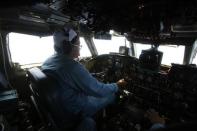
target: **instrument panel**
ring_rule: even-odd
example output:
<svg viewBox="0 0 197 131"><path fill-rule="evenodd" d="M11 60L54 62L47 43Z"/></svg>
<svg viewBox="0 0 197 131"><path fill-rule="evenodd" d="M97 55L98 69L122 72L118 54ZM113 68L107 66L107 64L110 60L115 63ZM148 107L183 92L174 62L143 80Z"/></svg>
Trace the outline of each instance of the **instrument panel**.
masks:
<svg viewBox="0 0 197 131"><path fill-rule="evenodd" d="M120 79L123 78L128 82L127 86L119 92L119 98L115 107L109 110L107 121L108 129L115 131L121 129L125 130L130 129L139 130L146 130L150 128L151 123L147 121L144 117L144 113L149 109L154 109L159 112L161 116L165 116L167 119L167 124L177 123L195 120L197 119L197 115L196 111L197 107L197 84L196 80L197 76L197 68L195 67L173 64L168 72L157 72L145 69L140 67L139 59L133 57L120 55L116 54L110 54L108 55L101 55L92 59L86 63L86 67L93 75L101 81L105 83L115 82Z"/></svg>

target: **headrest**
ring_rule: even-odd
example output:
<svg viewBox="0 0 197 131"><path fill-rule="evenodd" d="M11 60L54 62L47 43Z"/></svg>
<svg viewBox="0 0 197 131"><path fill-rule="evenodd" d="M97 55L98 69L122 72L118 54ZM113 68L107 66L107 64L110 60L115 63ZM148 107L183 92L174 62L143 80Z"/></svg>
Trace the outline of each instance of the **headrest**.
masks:
<svg viewBox="0 0 197 131"><path fill-rule="evenodd" d="M28 76L32 82L40 82L47 79L47 77L39 68L35 67L30 69L27 71Z"/></svg>

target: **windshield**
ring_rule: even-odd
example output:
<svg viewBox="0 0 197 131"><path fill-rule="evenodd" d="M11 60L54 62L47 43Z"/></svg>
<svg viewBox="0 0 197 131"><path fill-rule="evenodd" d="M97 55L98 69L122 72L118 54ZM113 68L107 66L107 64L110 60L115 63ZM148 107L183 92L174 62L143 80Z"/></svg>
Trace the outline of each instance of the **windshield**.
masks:
<svg viewBox="0 0 197 131"><path fill-rule="evenodd" d="M119 47L122 46L130 47L129 45L129 41L127 41L125 37L118 37L112 36L112 39L111 40L107 40L93 39L95 45L99 55L104 54L115 53L119 53Z"/></svg>
<svg viewBox="0 0 197 131"><path fill-rule="evenodd" d="M171 63L182 64L183 62L185 47L186 46L179 45L181 46L173 45L160 45L158 49L159 51L163 52L162 62L161 63L165 65L171 65ZM142 50L146 50L151 48L151 45L149 44L145 44L135 43L136 47L136 52L137 56L135 57L139 58L140 55Z"/></svg>
<svg viewBox="0 0 197 131"><path fill-rule="evenodd" d="M119 51L119 47L122 46L130 47L129 42L130 41L127 41L125 37L117 37L113 36L111 40L103 40L93 39L99 55L104 54L108 54L113 52L114 53L118 53ZM159 51L163 52L162 64L167 65L171 65L171 63L173 63L182 64L183 62L185 47L186 46L179 45L181 46L173 45L160 45L158 49ZM149 44L134 43L135 45L135 49L136 55L135 57L139 58L140 55L142 50L146 50L151 48L151 45Z"/></svg>
<svg viewBox="0 0 197 131"><path fill-rule="evenodd" d="M194 49L193 53L194 53L192 57L192 64L196 64L197 66L197 45L196 47L197 43L197 40L195 40L194 46L195 44Z"/></svg>
<svg viewBox="0 0 197 131"><path fill-rule="evenodd" d="M169 65L171 65L171 63L182 64L183 64L184 53L185 51L185 46L179 45L181 46L173 45L163 45L159 46L159 51L163 52L162 64Z"/></svg>
<svg viewBox="0 0 197 131"><path fill-rule="evenodd" d="M31 35L16 33L9 33L8 36L9 42L9 47L11 55L12 62L15 63L19 63L19 65L30 65L35 64L40 65L49 57L53 54L54 54L54 50L53 45L54 45L52 36L42 37L35 36ZM84 40L85 39L81 37L80 40L80 44L82 45L82 49L80 51L80 57L86 57L91 56L91 54Z"/></svg>
<svg viewBox="0 0 197 131"><path fill-rule="evenodd" d="M19 63L19 65L26 65L37 64L41 65L47 58L53 54L54 54L53 44L53 40L52 36L42 37L35 36L31 35L16 33L9 33L8 37L9 39L9 45L12 61L13 62L15 63ZM123 46L130 47L129 41L127 41L125 37L121 37L113 36L111 40L103 40L93 39L94 42L99 55L104 54L115 53L119 53L119 47ZM162 64L169 65L171 65L171 63L175 63L182 64L184 55L185 46L165 45L161 45L158 50L163 52L163 55ZM80 37L80 42L82 46L82 48L80 51L80 57L87 57L91 56L90 50L87 46L83 37ZM136 57L139 58L139 56L142 50L150 49L151 45L145 44L135 43L136 47ZM193 64L196 60L196 57L193 62Z"/></svg>

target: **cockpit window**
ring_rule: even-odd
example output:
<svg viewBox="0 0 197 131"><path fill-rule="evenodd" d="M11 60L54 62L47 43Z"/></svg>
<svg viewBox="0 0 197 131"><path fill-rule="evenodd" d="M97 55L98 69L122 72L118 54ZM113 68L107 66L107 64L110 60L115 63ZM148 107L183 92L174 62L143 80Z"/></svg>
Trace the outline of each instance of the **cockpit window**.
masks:
<svg viewBox="0 0 197 131"><path fill-rule="evenodd" d="M192 62L192 64L196 64L197 66L197 57L195 53L195 56Z"/></svg>
<svg viewBox="0 0 197 131"><path fill-rule="evenodd" d="M185 51L185 46L179 45L180 46L174 45L162 45L160 46L159 47L159 51L162 51L163 53L162 64L169 65L171 65L171 63L182 64L183 64L184 53Z"/></svg>
<svg viewBox="0 0 197 131"><path fill-rule="evenodd" d="M24 34L16 33L9 33L8 37L9 43L9 47L11 55L11 58L13 63L19 63L19 65L22 65L26 67L31 67L31 65L41 65L47 58L53 54L54 54L53 42L53 38L52 36L42 37ZM80 42L82 46L82 48L80 52L81 53L81 57L84 57L91 56L90 52L84 40L84 38L80 38Z"/></svg>
<svg viewBox="0 0 197 131"><path fill-rule="evenodd" d="M151 48L151 45L147 44L145 44L135 43L136 47L136 56L138 59L140 55L142 50L146 50Z"/></svg>
<svg viewBox="0 0 197 131"><path fill-rule="evenodd" d="M162 62L161 63L165 65L171 65L171 63L173 63L182 64L183 62L185 47L186 46L179 45L181 46L173 45L160 45L158 49L159 51L163 52ZM140 55L142 50L150 49L151 47L151 45L147 44L134 43L136 44L136 49L137 57L138 59Z"/></svg>
<svg viewBox="0 0 197 131"><path fill-rule="evenodd" d="M82 58L86 57L90 57L91 55L90 51L83 37L80 37L80 45L82 45L82 47L80 51L80 56L78 57Z"/></svg>
<svg viewBox="0 0 197 131"><path fill-rule="evenodd" d="M193 51L191 61L192 59L191 64L196 64L197 66L197 45L196 47L197 43L197 40L195 40L194 46L194 50Z"/></svg>
<svg viewBox="0 0 197 131"><path fill-rule="evenodd" d="M48 57L54 53L53 46L53 39L51 36L45 37L40 37L31 35L15 33L9 33L9 45L12 61L12 62L17 63L18 63L21 65L35 64L42 63Z"/></svg>
<svg viewBox="0 0 197 131"><path fill-rule="evenodd" d="M126 39L125 37L120 37L112 36L112 39L110 40L105 40L93 39L95 45L99 55L104 54L115 53L119 53L119 47L121 46L125 46L125 44L128 48L129 46L130 48L129 43Z"/></svg>

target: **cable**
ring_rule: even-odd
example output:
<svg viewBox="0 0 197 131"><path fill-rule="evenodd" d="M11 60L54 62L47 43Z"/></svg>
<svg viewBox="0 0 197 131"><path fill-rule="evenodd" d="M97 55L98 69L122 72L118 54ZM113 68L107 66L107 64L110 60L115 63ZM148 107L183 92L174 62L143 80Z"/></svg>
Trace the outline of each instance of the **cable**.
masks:
<svg viewBox="0 0 197 131"><path fill-rule="evenodd" d="M14 89L9 80L8 73L6 67L5 55L3 43L2 36L1 32L0 35L1 43L2 53L3 63L3 67L5 72L5 76L9 86L13 89Z"/></svg>

